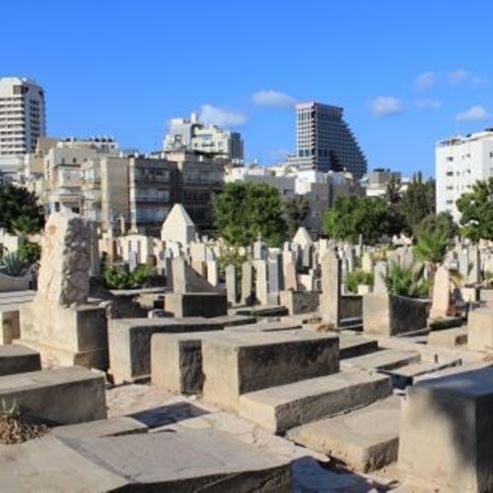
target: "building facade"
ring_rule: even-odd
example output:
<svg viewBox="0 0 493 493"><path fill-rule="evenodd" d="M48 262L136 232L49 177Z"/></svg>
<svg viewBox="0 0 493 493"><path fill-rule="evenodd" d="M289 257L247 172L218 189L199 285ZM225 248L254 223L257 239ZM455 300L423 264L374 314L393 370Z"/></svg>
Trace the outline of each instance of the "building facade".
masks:
<svg viewBox="0 0 493 493"><path fill-rule="evenodd" d="M205 125L200 121L194 112L189 119L176 118L171 120L168 133L166 135L163 142L163 149L165 152L174 151L192 151L208 156L212 158L216 157L227 160L236 164L242 164L244 157L244 150L243 141L239 133L225 130L215 125Z"/></svg>
<svg viewBox="0 0 493 493"><path fill-rule="evenodd" d="M313 102L296 104L296 151L295 162L301 167L315 169L324 172L349 172L356 178L361 178L367 171L367 160L349 126L343 119L343 108Z"/></svg>
<svg viewBox="0 0 493 493"><path fill-rule="evenodd" d="M435 149L436 203L437 212L449 212L457 222L460 218L460 214L456 206L456 202L462 194L469 191L474 183L479 180L486 180L493 176L493 129L487 129L486 131L463 136L452 137L438 142Z"/></svg>
<svg viewBox="0 0 493 493"><path fill-rule="evenodd" d="M0 78L0 156L21 156L29 152L34 152L38 138L45 135L45 98L43 88L33 81L25 78L13 77L9 78Z"/></svg>

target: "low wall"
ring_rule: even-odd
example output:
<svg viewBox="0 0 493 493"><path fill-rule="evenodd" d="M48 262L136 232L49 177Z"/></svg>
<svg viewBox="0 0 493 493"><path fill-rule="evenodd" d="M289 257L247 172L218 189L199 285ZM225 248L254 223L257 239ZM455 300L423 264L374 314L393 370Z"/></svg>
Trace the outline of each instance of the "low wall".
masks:
<svg viewBox="0 0 493 493"><path fill-rule="evenodd" d="M1 273L0 274L0 292L15 291L27 290L30 286L30 282L31 276L15 277L11 276Z"/></svg>
<svg viewBox="0 0 493 493"><path fill-rule="evenodd" d="M353 318L362 318L363 314L363 295L350 294L352 295L342 295L341 298L341 315L340 315L342 319Z"/></svg>

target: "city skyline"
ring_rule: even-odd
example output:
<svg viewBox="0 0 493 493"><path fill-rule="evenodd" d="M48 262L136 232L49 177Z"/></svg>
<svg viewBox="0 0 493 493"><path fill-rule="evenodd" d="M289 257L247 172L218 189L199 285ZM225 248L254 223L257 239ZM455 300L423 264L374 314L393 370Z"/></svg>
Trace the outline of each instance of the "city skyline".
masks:
<svg viewBox="0 0 493 493"><path fill-rule="evenodd" d="M368 158L369 168L387 167L410 174L421 169L428 176L434 174L434 142L454 134L480 131L492 124L491 70L477 49L486 44L489 35L488 14L493 8L485 2L476 1L452 10L444 1L425 6L424 1L398 7L384 0L377 12L360 0L343 6L311 1L301 9L287 4L281 12L273 6L250 1L234 10L240 25L228 16L227 3L216 1L205 6L197 3L185 13L176 5L163 6L155 2L143 2L138 10L127 6L98 5L90 1L63 11L54 6L27 2L31 7L21 14L12 6L3 7L11 21L2 28L2 41L15 40L3 56L2 75L34 78L46 91L48 135L63 136L113 135L124 147L137 147L144 152L159 149L168 120L198 111L203 120L243 133L247 161L257 158L263 164L271 164L295 149L295 102L313 100L344 107L346 116ZM24 29L33 34L26 38L21 35ZM40 52L33 57L33 47Z"/></svg>

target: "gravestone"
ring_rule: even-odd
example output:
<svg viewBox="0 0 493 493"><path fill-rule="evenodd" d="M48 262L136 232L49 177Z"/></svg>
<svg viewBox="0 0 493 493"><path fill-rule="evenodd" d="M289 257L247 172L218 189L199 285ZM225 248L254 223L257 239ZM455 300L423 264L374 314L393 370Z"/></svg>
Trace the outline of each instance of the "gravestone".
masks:
<svg viewBox="0 0 493 493"><path fill-rule="evenodd" d="M248 261L243 263L242 268L241 293L241 303L247 305L251 305L253 302L253 267L251 262Z"/></svg>
<svg viewBox="0 0 493 493"><path fill-rule="evenodd" d="M256 297L261 305L269 305L268 292L268 282L267 278L268 274L267 269L267 262L264 260L257 260L254 262L256 275L255 279L256 293Z"/></svg>
<svg viewBox="0 0 493 493"><path fill-rule="evenodd" d="M237 279L235 266L232 263L226 266L225 272L225 276L227 296L228 301L234 306L237 302L238 297L237 290Z"/></svg>
<svg viewBox="0 0 493 493"><path fill-rule="evenodd" d="M435 274L432 297L432 304L430 312L430 318L442 318L448 315L450 304L450 274L448 269L444 266L440 266L437 270Z"/></svg>
<svg viewBox="0 0 493 493"><path fill-rule="evenodd" d="M374 285L373 292L376 294L387 294L388 292L386 284L385 279L387 275L387 271L388 267L386 261L380 261L376 263L374 273Z"/></svg>
<svg viewBox="0 0 493 493"><path fill-rule="evenodd" d="M322 259L321 272L321 282L322 292L320 300L320 310L322 318L325 322L332 323L337 327L340 321L340 310L341 288L342 279L341 262L336 252L332 250L328 250L324 255Z"/></svg>
<svg viewBox="0 0 493 493"><path fill-rule="evenodd" d="M171 210L163 223L161 231L161 240L168 241L178 242L185 245L195 240L197 234L195 225L186 211L182 204L175 204Z"/></svg>

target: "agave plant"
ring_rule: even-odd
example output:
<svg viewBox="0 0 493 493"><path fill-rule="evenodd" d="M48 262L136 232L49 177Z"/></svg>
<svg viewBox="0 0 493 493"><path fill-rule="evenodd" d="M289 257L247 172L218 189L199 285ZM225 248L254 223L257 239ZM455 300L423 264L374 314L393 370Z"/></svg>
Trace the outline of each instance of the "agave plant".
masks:
<svg viewBox="0 0 493 493"><path fill-rule="evenodd" d="M27 272L29 268L29 263L24 260L16 253L12 252L4 255L0 260L0 272L7 275L15 277L20 277L24 276Z"/></svg>
<svg viewBox="0 0 493 493"><path fill-rule="evenodd" d="M391 263L388 274L383 277L389 293L390 294L415 298L424 298L428 296L430 284L429 280L424 278L424 268L423 264L416 263L410 268L402 267L395 263Z"/></svg>

